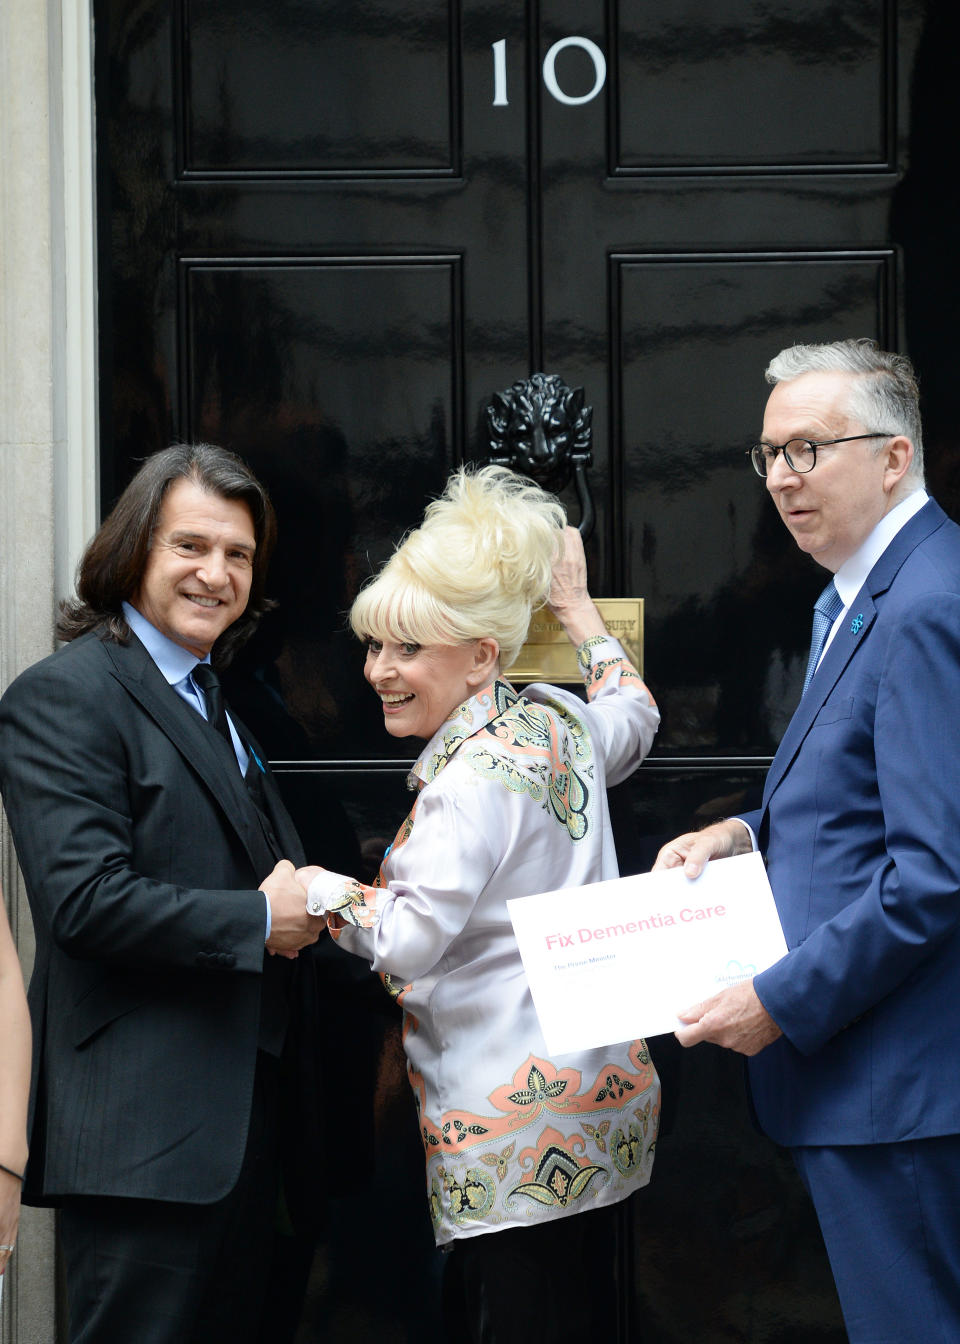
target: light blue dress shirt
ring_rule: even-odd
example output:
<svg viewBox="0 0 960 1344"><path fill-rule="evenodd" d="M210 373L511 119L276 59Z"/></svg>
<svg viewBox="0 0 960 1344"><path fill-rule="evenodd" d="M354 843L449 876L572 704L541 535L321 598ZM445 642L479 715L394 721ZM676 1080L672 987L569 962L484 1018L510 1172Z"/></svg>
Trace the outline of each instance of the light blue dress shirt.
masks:
<svg viewBox="0 0 960 1344"><path fill-rule="evenodd" d="M203 692L193 680L193 669L201 662L210 663L209 655L200 659L159 631L129 603L123 602L122 607L124 616L133 632L141 642L167 682L181 698L208 721L210 717ZM227 717L231 738L241 774L245 775L249 759L247 751L228 713Z"/></svg>
<svg viewBox="0 0 960 1344"><path fill-rule="evenodd" d="M171 640L150 623L137 609L127 602L122 602L123 614L130 628L143 645L163 677L177 694L194 710L209 721L209 715L202 690L194 682L192 672L199 662L209 662L209 655L202 660ZM232 741L241 775L245 775L249 760L248 754L231 718L226 714ZM269 939L272 921L269 897L264 893L267 911L265 941Z"/></svg>

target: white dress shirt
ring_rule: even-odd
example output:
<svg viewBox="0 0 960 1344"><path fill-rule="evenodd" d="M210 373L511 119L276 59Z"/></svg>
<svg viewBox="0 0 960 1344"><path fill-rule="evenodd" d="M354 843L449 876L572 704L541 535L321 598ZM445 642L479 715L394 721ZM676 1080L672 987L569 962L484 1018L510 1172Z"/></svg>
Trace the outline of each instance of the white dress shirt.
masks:
<svg viewBox="0 0 960 1344"><path fill-rule="evenodd" d="M831 627L818 663L818 667L856 597L872 569L897 534L930 498L921 486L883 516L858 549L834 573L834 582L843 607Z"/></svg>
<svg viewBox="0 0 960 1344"><path fill-rule="evenodd" d="M883 516L861 545L840 567L834 574L834 583L843 606L831 627L818 663L818 668L852 604L874 566L898 533L925 504L929 497L921 486ZM757 850L757 840L752 828L740 818L732 818L740 821L749 834L753 851Z"/></svg>

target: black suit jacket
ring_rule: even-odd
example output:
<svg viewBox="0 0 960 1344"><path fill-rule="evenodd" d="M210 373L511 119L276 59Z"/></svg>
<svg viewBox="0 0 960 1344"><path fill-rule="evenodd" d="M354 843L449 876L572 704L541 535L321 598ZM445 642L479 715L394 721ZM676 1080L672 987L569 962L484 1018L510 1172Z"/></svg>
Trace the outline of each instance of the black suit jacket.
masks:
<svg viewBox="0 0 960 1344"><path fill-rule="evenodd" d="M273 848L227 743L170 688L137 638L122 645L88 634L24 672L0 699L0 786L29 896L36 930L37 957L29 993L35 1036L31 1145L25 1199L49 1204L75 1194L116 1195L200 1203L221 1199L236 1183L247 1135L258 1037L264 964L265 901L257 885L274 867L276 849L299 864L302 848L268 772L264 782L276 843ZM269 971L293 978L298 963L273 958Z"/></svg>

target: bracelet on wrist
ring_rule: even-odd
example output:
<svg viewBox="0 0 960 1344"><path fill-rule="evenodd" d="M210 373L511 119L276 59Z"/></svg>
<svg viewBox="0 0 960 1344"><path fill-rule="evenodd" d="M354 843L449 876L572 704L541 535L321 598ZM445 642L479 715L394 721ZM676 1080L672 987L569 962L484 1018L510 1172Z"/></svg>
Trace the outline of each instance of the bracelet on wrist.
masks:
<svg viewBox="0 0 960 1344"><path fill-rule="evenodd" d="M23 1184L24 1176L3 1164L0 1162L0 1170Z"/></svg>

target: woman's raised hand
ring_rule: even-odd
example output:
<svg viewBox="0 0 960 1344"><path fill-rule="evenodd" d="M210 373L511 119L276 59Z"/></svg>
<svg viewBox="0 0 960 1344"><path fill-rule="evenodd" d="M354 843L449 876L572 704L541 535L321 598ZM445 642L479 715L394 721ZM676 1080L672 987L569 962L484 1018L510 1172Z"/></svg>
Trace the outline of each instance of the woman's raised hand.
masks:
<svg viewBox="0 0 960 1344"><path fill-rule="evenodd" d="M605 635L607 631L600 615L589 594L587 583L587 569L582 537L576 528L569 526L564 529L559 551L552 567L552 582L548 602L573 644L578 645L593 635Z"/></svg>

